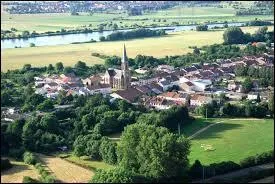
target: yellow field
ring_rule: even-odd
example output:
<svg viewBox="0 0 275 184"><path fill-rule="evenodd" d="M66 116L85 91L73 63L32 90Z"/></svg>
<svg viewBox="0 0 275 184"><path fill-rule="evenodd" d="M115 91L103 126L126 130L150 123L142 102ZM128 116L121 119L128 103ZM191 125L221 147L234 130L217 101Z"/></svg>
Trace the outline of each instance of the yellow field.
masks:
<svg viewBox="0 0 275 184"><path fill-rule="evenodd" d="M96 57L91 56L91 53L95 52L107 55L116 55L121 56L122 54L123 43L126 44L128 56L132 58L139 54L146 55L150 55L158 58L173 55L181 55L192 51L188 46L195 46L200 47L204 45L209 45L223 42L222 33L223 35L224 30L218 30L214 31L201 32L193 31L187 31L172 33L166 36L155 38L151 38L139 39L124 41L101 42L93 43L49 46L8 49L2 50L1 61L1 71L6 71L9 69L14 69L21 68L24 64L28 63L34 66L45 66L49 64L54 64L59 61L63 62L65 66L73 66L78 60L85 61L89 65L100 63L103 63L103 60ZM259 27L242 27L243 31L246 32L254 33ZM273 26L269 26L269 30L273 30Z"/></svg>
<svg viewBox="0 0 275 184"><path fill-rule="evenodd" d="M34 167L26 164L22 162L15 161L11 159L10 159L13 166L13 167L5 171L1 171L1 183L22 183L23 179L24 176L28 176L34 179L38 179L39 178L39 174L38 173Z"/></svg>

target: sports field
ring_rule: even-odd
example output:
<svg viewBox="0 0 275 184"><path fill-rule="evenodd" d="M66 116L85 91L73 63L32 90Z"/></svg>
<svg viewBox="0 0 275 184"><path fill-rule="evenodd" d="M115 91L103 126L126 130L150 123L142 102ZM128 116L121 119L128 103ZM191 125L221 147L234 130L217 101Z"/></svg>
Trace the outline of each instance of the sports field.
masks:
<svg viewBox="0 0 275 184"><path fill-rule="evenodd" d="M91 53L99 53L107 55L116 55L121 56L124 42L126 45L128 56L132 58L139 54L153 56L159 58L167 56L186 54L193 51L188 47L193 46L202 47L200 46L209 45L223 42L222 33L223 35L224 30L216 30L214 31L199 32L195 31L186 31L171 33L166 36L150 38L138 39L123 41L99 42L95 43L75 44L52 46L32 47L24 48L8 49L2 50L1 61L1 71L6 71L9 69L14 69L21 68L24 64L28 63L34 66L46 66L49 64L54 64L60 61L64 63L65 66L73 66L78 60L85 61L89 65L105 62L99 58L91 56ZM260 27L242 27L243 31L253 33ZM269 25L269 30L273 29L273 27Z"/></svg>
<svg viewBox="0 0 275 184"><path fill-rule="evenodd" d="M233 161L237 163L242 159L260 153L274 149L274 120L272 119L266 120L262 119L258 120L252 120L248 119L244 120L236 119L234 120L230 119L226 119L222 120L217 119L217 121L224 121L209 128L192 139L191 142L192 146L191 147L190 162L193 163L196 159L200 160L202 164L207 164L224 161Z"/></svg>

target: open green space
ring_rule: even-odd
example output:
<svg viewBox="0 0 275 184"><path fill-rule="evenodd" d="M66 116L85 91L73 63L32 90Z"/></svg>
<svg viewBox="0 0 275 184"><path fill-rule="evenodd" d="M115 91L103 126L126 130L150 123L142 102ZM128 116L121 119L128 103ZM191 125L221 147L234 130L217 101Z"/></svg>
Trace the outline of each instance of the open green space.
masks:
<svg viewBox="0 0 275 184"><path fill-rule="evenodd" d="M201 163L206 164L215 163L223 161L227 161L231 160L237 163L241 160L247 157L251 156L267 151L274 149L274 119L262 119L258 120L248 119L244 120L238 119L233 120L231 119L223 119L224 122L218 124L211 127L192 139L191 144L192 144L191 148L190 161L192 163L197 159L201 161ZM207 147L211 147L212 151L208 150L207 152L205 149ZM221 121L218 118L217 121Z"/></svg>
<svg viewBox="0 0 275 184"><path fill-rule="evenodd" d="M4 71L21 68L24 64L28 63L34 66L45 66L49 64L54 64L58 62L63 62L65 66L73 66L78 60L83 61L90 65L103 63L103 60L97 57L91 56L92 53L98 53L108 55L114 55L121 56L124 42L126 44L127 50L127 55L132 58L139 54L153 56L159 58L167 56L187 54L186 53L194 51L189 46L195 46L200 47L205 45L209 45L217 43L222 43L223 41L222 34L223 36L224 29L214 30L204 32L190 31L186 31L171 33L166 36L149 38L128 40L126 41L120 41L102 42L78 44L74 44L51 46L34 47L6 49L2 50L1 61L1 71ZM253 33L260 28L258 27L242 27L242 31ZM268 26L269 30L273 30L273 26Z"/></svg>
<svg viewBox="0 0 275 184"><path fill-rule="evenodd" d="M262 15L240 16L236 16L234 8L200 7L191 8L183 7L175 7L170 9L150 12L144 12L143 15L137 16L129 16L125 11L121 11L100 13L94 13L90 15L87 13L82 13L78 16L72 16L68 13L37 14L9 14L2 12L1 15L1 25L2 29L16 28L20 32L24 31L24 30L40 32L53 31L57 31L63 28L68 29L72 29L79 28L83 26L88 26L93 29L98 27L99 24L103 23L107 24L116 23L119 28L130 28L135 25L144 26L155 26L153 25L162 26L175 25L176 22L181 25L186 24L213 22L222 22L226 21L231 22L238 22L254 20L256 18L264 20L272 20L275 18L271 15Z"/></svg>

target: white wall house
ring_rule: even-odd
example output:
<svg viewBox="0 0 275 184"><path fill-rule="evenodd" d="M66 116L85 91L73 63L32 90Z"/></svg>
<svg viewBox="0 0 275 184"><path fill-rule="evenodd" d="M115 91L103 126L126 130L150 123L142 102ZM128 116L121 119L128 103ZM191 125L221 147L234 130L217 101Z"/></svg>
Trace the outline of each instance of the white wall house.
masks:
<svg viewBox="0 0 275 184"><path fill-rule="evenodd" d="M194 89L195 91L199 91L201 92L206 91L204 90L212 85L212 84L211 80L209 80L203 79L205 80L200 79L198 80L193 80L192 83L193 83L195 87Z"/></svg>

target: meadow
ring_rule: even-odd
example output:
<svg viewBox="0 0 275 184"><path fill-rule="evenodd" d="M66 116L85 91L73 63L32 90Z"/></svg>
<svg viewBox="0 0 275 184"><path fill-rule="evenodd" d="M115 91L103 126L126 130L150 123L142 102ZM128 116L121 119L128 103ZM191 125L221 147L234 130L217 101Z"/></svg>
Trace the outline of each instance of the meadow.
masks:
<svg viewBox="0 0 275 184"><path fill-rule="evenodd" d="M46 66L49 64L54 64L61 61L66 66L72 66L79 60L87 63L87 65L99 64L104 62L103 60L97 57L91 56L92 53L99 53L107 55L114 55L121 56L124 42L126 45L128 56L132 58L139 54L153 56L159 58L167 56L187 54L186 53L194 51L189 46L195 46L200 47L205 45L209 45L217 43L222 43L223 41L222 34L223 36L224 29L214 30L204 32L190 31L186 31L171 33L166 36L150 38L128 40L126 41L120 41L102 42L78 44L74 44L51 46L32 47L11 49L6 49L2 50L1 61L1 71L4 71L21 68L25 64L29 63L33 66ZM242 27L242 31L253 33L260 27ZM273 30L273 27L269 25L269 30Z"/></svg>
<svg viewBox="0 0 275 184"><path fill-rule="evenodd" d="M20 15L1 12L1 28L7 30L7 29L16 28L20 32L24 31L24 30L40 32L53 31L59 31L63 28L68 29L74 29L86 26L95 29L102 23L108 24L112 23L116 23L119 28L129 28L135 25L146 26L154 26L152 25L163 26L174 25L176 21L181 25L186 24L214 22L222 22L226 21L231 22L238 22L254 20L256 18L263 20L272 20L274 19L272 15L242 16L235 16L235 10L231 8L198 7L194 8L180 7L175 7L170 9L150 12L144 12L143 15L137 16L130 16L124 11L120 11L100 13L94 13L92 16L87 13L82 13L78 16L72 16L68 13L34 14L20 14Z"/></svg>
<svg viewBox="0 0 275 184"><path fill-rule="evenodd" d="M241 160L249 156L253 156L260 153L274 149L274 120L272 119L249 120L249 119L244 120L236 119L224 119L222 123L215 125L211 127L192 139L191 144L191 152L189 158L192 164L196 159L200 160L202 164L208 164L216 162L227 161L233 161L237 163ZM213 151L205 150L206 147L211 148ZM221 121L218 118L217 121Z"/></svg>

